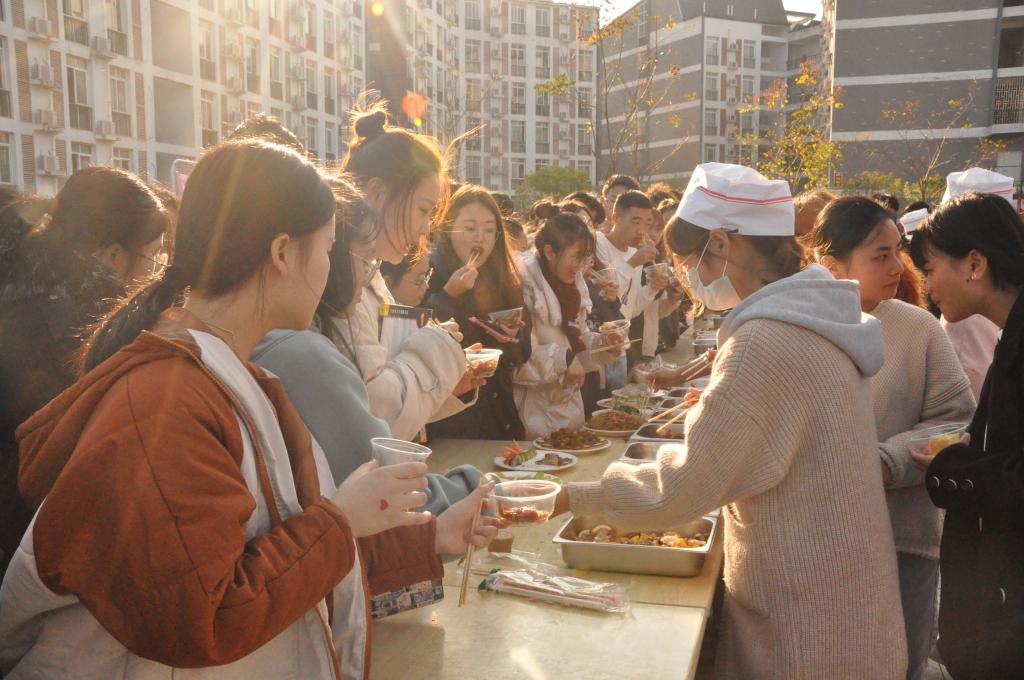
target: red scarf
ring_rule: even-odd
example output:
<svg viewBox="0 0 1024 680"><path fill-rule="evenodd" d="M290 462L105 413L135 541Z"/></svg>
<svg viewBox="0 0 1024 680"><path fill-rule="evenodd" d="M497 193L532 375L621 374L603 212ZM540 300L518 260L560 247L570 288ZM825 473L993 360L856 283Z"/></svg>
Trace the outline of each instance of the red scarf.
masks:
<svg viewBox="0 0 1024 680"><path fill-rule="evenodd" d="M546 261L542 256L538 256L537 260L545 279L554 292L559 304L562 318L561 327L568 339L573 353L579 353L586 350L578 320L582 303L581 294L575 283L569 284L565 283L559 279L550 271Z"/></svg>

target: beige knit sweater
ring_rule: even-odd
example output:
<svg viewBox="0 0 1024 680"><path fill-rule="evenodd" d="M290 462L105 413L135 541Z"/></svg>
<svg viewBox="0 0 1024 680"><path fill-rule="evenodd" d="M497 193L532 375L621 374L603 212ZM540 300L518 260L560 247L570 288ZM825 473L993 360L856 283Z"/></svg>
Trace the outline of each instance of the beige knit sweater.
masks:
<svg viewBox="0 0 1024 680"><path fill-rule="evenodd" d="M882 323L886 349L886 363L871 381L880 456L892 474L892 481L887 485L886 494L897 551L938 559L942 514L931 502L924 486L924 473L910 458L907 447L913 431L951 422L968 423L973 415L976 406L970 383L946 334L937 320L927 311L897 300L881 302L871 314Z"/></svg>
<svg viewBox="0 0 1024 680"><path fill-rule="evenodd" d="M601 481L569 485L571 508L576 515L602 515L622 529L655 529L691 519L725 504L725 598L716 677L791 680L834 678L893 680L905 678L906 650L892 532L884 500L871 402L871 385L845 350L811 329L768 318L755 318L742 324L720 348L709 387L686 419L686 445L662 447L656 464L634 466L613 463ZM859 297L853 284L853 312L859 318Z"/></svg>

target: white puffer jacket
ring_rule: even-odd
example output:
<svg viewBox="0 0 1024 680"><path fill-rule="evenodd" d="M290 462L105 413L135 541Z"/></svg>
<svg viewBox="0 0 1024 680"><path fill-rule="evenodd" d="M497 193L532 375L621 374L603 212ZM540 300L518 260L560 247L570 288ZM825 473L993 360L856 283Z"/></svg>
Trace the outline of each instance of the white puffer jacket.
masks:
<svg viewBox="0 0 1024 680"><path fill-rule="evenodd" d="M524 301L532 316L532 353L530 359L518 369L513 378L515 401L528 439L544 436L559 428L577 428L583 425L585 418L582 396L579 387L567 388L562 385L567 370L566 359L570 344L562 328L561 309L554 292L546 280L535 257L527 257L523 271L523 291ZM598 348L601 336L588 330L586 320L592 305L583 276L578 274L576 284L581 293L582 302L578 321L585 345L589 348ZM602 362L615 358L613 350L596 354L587 351L578 355L586 371L596 370Z"/></svg>

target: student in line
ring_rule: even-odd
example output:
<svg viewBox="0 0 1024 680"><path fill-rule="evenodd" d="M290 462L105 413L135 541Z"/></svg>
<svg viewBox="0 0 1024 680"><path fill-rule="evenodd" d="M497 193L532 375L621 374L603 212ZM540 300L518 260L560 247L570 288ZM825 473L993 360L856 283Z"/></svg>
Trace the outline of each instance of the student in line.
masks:
<svg viewBox="0 0 1024 680"><path fill-rule="evenodd" d="M580 389L587 373L596 370L605 363L619 358L623 352L610 349L595 353L603 344L602 337L588 328L586 319L592 304L582 275L594 250L594 237L587 225L576 215L560 212L545 220L535 239L535 254L525 264L523 276L523 299L531 314L531 357L514 375L516 405L528 440L547 435L560 428L578 428L584 424L584 407Z"/></svg>
<svg viewBox="0 0 1024 680"><path fill-rule="evenodd" d="M910 247L913 259L925 273L927 292L949 322L957 323L978 313L1003 331L969 430L969 440L942 450L934 457L923 452L915 456L927 469L925 483L934 504L945 511L940 558L941 588L938 647L945 665L955 680L1022 677L1024 670L1024 572L1020 569L1024 561L1024 485L1021 419L1024 379L1024 225L1014 207L1000 195L968 193L942 203L916 232Z"/></svg>
<svg viewBox="0 0 1024 680"><path fill-rule="evenodd" d="M392 436L387 423L374 416L370 409L366 386L356 366L335 345L346 341L338 331L356 312L370 269L366 262L372 253L375 213L355 187L343 179L333 178L329 180L338 204L336 215L336 240L330 254L331 269L310 330L276 329L267 334L253 350L252 360L279 378L304 423L323 450L334 481L344 480L372 457L371 438ZM465 464L444 475L428 473L427 504L422 509L437 515L476 489L481 481L481 472Z"/></svg>
<svg viewBox="0 0 1024 680"><path fill-rule="evenodd" d="M427 292L431 274L430 259L420 254L415 255L408 255L398 264L382 261L380 265L380 271L383 278L396 303L403 306L416 307L420 306ZM373 256L371 252L366 254Z"/></svg>
<svg viewBox="0 0 1024 680"><path fill-rule="evenodd" d="M382 305L396 302L381 276L376 272L367 284L355 315L339 331L347 342L338 345L359 368L367 385L372 413L388 423L395 438L413 439L428 422L456 414L472 402L475 389L484 383L467 374L467 364L457 326L428 325L415 331L395 347L384 346L380 339ZM397 265L429 235L434 214L445 197L447 184L446 161L436 142L431 138L390 124L383 102L353 113L352 124L354 136L341 168L357 180L368 202L381 217L370 261L387 261Z"/></svg>
<svg viewBox="0 0 1024 680"><path fill-rule="evenodd" d="M0 401L0 553L0 574L21 539L31 517L21 501L17 486L18 454L15 433L17 426L76 380L77 352L89 326L98 320L126 291L146 281L159 267L162 239L169 223L165 211L155 194L137 177L120 169L96 166L74 172L53 202L47 222L42 203L13 189L3 192L0 221L0 376L3 397ZM33 231L35 222L44 223Z"/></svg>
<svg viewBox="0 0 1024 680"><path fill-rule="evenodd" d="M741 166L711 163L697 166L675 216L668 226L668 245L681 260L693 297L710 309L732 309L719 332L719 348L709 386L685 419L685 444L662 446L656 463L637 466L613 463L600 481L568 484L555 510L571 509L575 515L597 515L623 530L678 524L725 505L725 594L715 677L738 678L863 678L903 680L906 673L906 646L891 525L886 511L871 402L871 378L884 362L884 342L879 322L862 316L859 292L854 282L834 280L827 270L816 265L800 271L802 252L795 239L792 202L788 185Z"/></svg>
<svg viewBox="0 0 1024 680"><path fill-rule="evenodd" d="M595 223L595 230L606 233L612 228L611 218L616 199L622 194L628 191L642 192L642 188L639 182L633 177L622 174L612 174L606 181L602 188L601 195L601 201L605 216L605 221Z"/></svg>
<svg viewBox="0 0 1024 680"><path fill-rule="evenodd" d="M475 404L455 415L431 424L427 432L431 438L444 437L499 440L523 440L525 432L514 403L512 375L531 356L529 313L524 307L519 258L512 250L498 205L484 188L465 184L452 196L440 218L431 259L433 273L424 305L441 318L454 318L463 335L463 347L478 345L503 350L497 372L480 390ZM490 313L516 308L522 309L521 320L508 326L490 322Z"/></svg>
<svg viewBox="0 0 1024 680"><path fill-rule="evenodd" d="M272 328L302 329L310 324L329 273L329 254L335 238L335 199L315 167L289 148L258 141L228 142L205 153L192 171L182 201L173 264L106 317L86 347L86 375L18 429L23 464L19 483L36 515L14 558L0 592L0 671L8 677L227 678L364 678L368 672L366 580L371 591L441 577L440 553L460 552L471 541L483 545L495 528L489 518L475 535L468 529L487 486L437 519L408 510L424 503L425 464L409 463L381 468L367 463L336 488L319 450L276 379L247 362L253 346Z"/></svg>
<svg viewBox="0 0 1024 680"><path fill-rule="evenodd" d="M937 320L926 309L895 299L904 273L902 239L891 213L868 197L851 196L836 199L825 207L805 242L814 259L830 270L835 278L858 281L862 311L880 320L885 342L885 363L872 380L872 397L878 441L878 450L896 548L908 651L908 680L918 680L924 674L933 643L938 590L941 513L931 504L924 483L924 474L910 457L909 441L919 430L944 424L969 422L976 406L969 384L950 342Z"/></svg>

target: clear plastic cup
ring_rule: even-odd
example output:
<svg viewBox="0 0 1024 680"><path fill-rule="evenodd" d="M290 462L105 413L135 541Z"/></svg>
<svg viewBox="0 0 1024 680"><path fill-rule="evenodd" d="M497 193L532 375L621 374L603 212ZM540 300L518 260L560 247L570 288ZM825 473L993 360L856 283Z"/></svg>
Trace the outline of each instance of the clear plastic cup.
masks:
<svg viewBox="0 0 1024 680"><path fill-rule="evenodd" d="M488 378L494 376L501 358L503 351L499 349L494 349L484 348L477 351L466 351L466 356L469 367L475 377L480 378Z"/></svg>
<svg viewBox="0 0 1024 680"><path fill-rule="evenodd" d="M909 446L914 449L932 455L936 455L944 449L960 442L961 437L968 427L964 424L953 423L933 427L918 431L909 439Z"/></svg>
<svg viewBox="0 0 1024 680"><path fill-rule="evenodd" d="M426 462L433 451L428 447L403 440L379 437L371 439L372 454L374 459L382 466L394 465L406 462Z"/></svg>
<svg viewBox="0 0 1024 680"><path fill-rule="evenodd" d="M662 262L646 266L644 269L644 273L649 277L656 272L660 275L665 276L670 276L671 273L670 266L667 262Z"/></svg>
<svg viewBox="0 0 1024 680"><path fill-rule="evenodd" d="M554 512L555 500L561 488L560 484L544 480L514 480L497 484L492 493L495 502L497 515L509 523L515 525L528 525L546 522Z"/></svg>
<svg viewBox="0 0 1024 680"><path fill-rule="evenodd" d="M606 345L614 345L626 343L629 339L630 321L625 319L621 319L602 323L599 328L599 332L604 339Z"/></svg>

